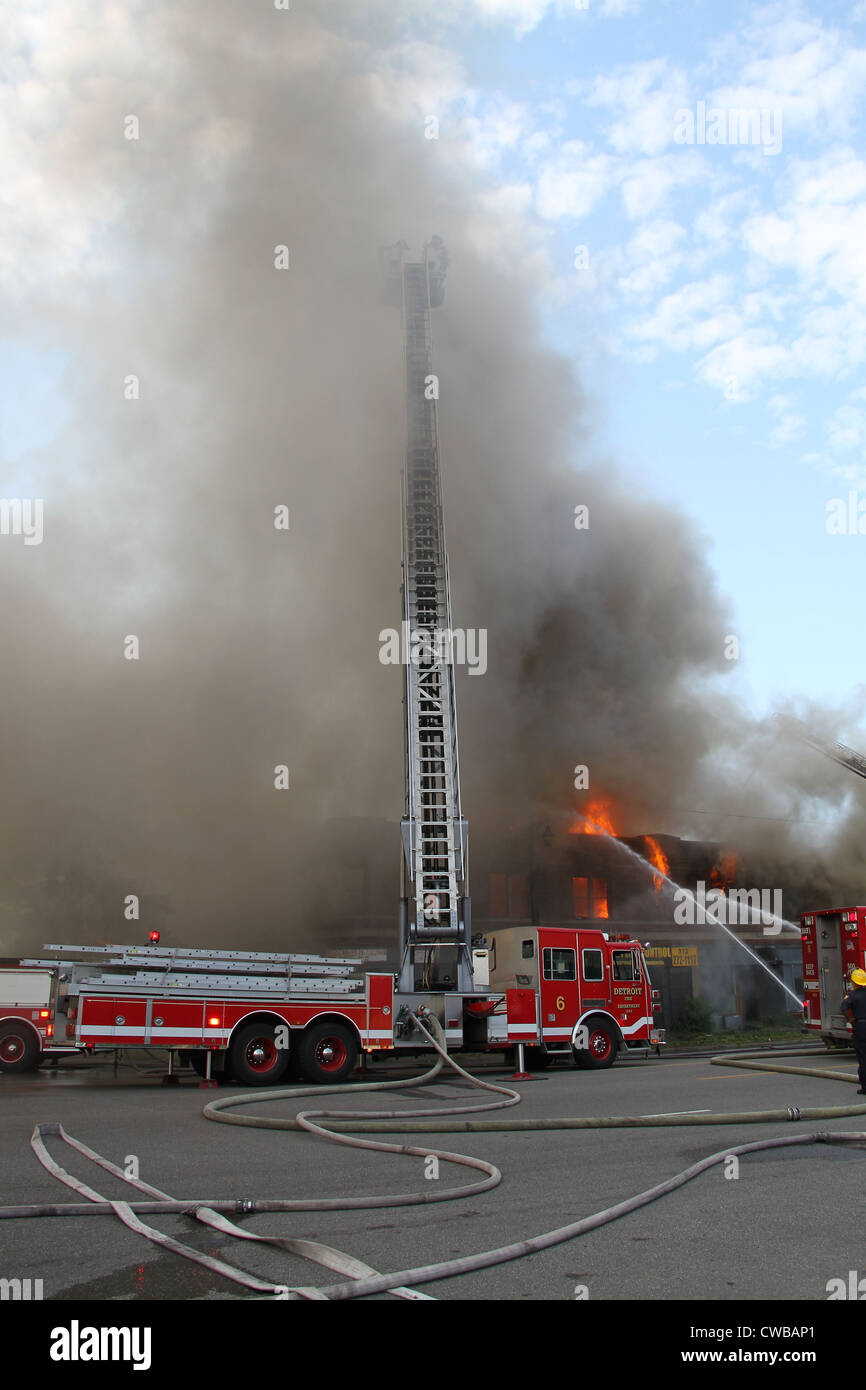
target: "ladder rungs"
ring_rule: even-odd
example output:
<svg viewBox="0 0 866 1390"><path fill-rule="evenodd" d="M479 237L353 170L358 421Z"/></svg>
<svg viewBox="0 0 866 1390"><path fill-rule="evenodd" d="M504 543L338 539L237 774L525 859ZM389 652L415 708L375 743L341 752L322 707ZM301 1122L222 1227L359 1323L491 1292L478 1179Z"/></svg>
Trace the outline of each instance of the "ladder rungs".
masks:
<svg viewBox="0 0 866 1390"><path fill-rule="evenodd" d="M337 994L344 994L364 989L364 981L345 979L302 979L294 981L278 980L271 977L247 977L208 975L159 975L142 972L136 977L120 977L102 976L80 980L77 985L77 992L113 996L188 994L210 998L222 993L258 995L271 995L282 998L302 994L331 992Z"/></svg>
<svg viewBox="0 0 866 1390"><path fill-rule="evenodd" d="M328 957L308 954L222 950L206 948L143 946L124 944L114 945L47 944L42 947L47 951L106 955L130 958L132 962L170 959L174 961L181 957L191 959L198 963L208 960L242 962L277 962L291 964L320 964L324 966L360 966L364 962L359 958Z"/></svg>

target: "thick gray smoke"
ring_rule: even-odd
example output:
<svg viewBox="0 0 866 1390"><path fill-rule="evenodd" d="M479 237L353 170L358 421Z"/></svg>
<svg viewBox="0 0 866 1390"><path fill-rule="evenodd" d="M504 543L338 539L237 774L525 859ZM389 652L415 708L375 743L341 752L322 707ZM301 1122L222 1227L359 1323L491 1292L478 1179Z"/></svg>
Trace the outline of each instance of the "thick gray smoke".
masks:
<svg viewBox="0 0 866 1390"><path fill-rule="evenodd" d="M32 950L45 940L128 939L156 925L184 944L307 944L353 916L334 891L351 831L334 823L362 816L392 819L395 899L402 789L401 672L379 663L379 630L399 624L402 367L398 316L379 302L378 248L402 236L414 247L438 231L453 252L446 304L434 322L455 624L489 630L488 672L458 677L465 811L493 829L576 804L571 769L580 762L625 813L624 831L665 830L760 848L770 866L816 840L807 827L691 815L698 810L800 818L805 794L818 797L813 819L849 793L845 772L778 746L719 694L729 620L686 519L643 496L595 457L582 429L581 392L569 364L540 346L530 274L507 273L488 252L501 230L478 206L484 182L408 113L399 61L389 49L400 7L345 9L336 33L329 4L277 9L204 1L143 6L128 29L84 32L41 72L55 115L18 153L36 169L30 188L51 229L29 241L25 215L6 297L15 334L71 353L63 384L73 408L57 438L4 483L4 495L39 495L46 504L42 546L3 538L2 950ZM855 798L840 828L821 825L821 853L802 867L852 897L863 869L864 817ZM125 895L141 895L140 929L123 920ZM275 765L289 765L290 790L274 790ZM577 503L589 505L590 530L574 530ZM288 533L272 524L280 503L291 508ZM275 269L275 246L289 247L290 270ZM140 659L124 659L126 637L138 637ZM128 115L139 117L139 139L123 138ZM138 399L125 398L128 377L138 377Z"/></svg>

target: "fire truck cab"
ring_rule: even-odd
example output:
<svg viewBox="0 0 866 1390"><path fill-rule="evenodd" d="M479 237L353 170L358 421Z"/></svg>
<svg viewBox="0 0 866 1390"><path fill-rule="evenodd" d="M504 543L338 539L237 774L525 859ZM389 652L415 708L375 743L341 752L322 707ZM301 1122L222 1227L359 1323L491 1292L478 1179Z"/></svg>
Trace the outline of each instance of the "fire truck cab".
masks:
<svg viewBox="0 0 866 1390"><path fill-rule="evenodd" d="M545 1057L569 1053L580 1068L595 1069L611 1066L620 1052L648 1053L664 1043L664 1030L654 1027L653 1010L660 1007L658 991L653 991L640 942L629 937L611 935L599 929L587 928L517 926L496 931L489 941L490 983L492 989L534 991L535 1013L525 1023L523 1040Z"/></svg>
<svg viewBox="0 0 866 1390"><path fill-rule="evenodd" d="M57 990L57 970L18 966L0 969L0 1071L35 1071L46 1052L52 1051Z"/></svg>
<svg viewBox="0 0 866 1390"><path fill-rule="evenodd" d="M843 909L826 909L803 914L801 920L803 958L804 1024L807 1029L819 1033L830 1047L839 1042L850 1043L852 1028L842 1012L841 1003L849 988L851 972L856 968L866 968L866 906Z"/></svg>

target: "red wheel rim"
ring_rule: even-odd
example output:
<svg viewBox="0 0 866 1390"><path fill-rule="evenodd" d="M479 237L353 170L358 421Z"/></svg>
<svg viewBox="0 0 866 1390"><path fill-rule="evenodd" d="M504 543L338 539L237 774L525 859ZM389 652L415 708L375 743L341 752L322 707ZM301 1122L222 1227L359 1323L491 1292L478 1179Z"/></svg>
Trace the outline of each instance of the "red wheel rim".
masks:
<svg viewBox="0 0 866 1390"><path fill-rule="evenodd" d="M278 1052L274 1039L267 1036L252 1038L245 1049L245 1060L252 1070L262 1073L265 1073L274 1068L277 1062Z"/></svg>
<svg viewBox="0 0 866 1390"><path fill-rule="evenodd" d="M338 1071L345 1063L348 1053L345 1041L338 1036L328 1036L321 1039L317 1045L315 1051L317 1065L322 1071L331 1072Z"/></svg>
<svg viewBox="0 0 866 1390"><path fill-rule="evenodd" d="M7 1034L0 1041L0 1063L12 1064L20 1060L25 1052L25 1041L21 1035Z"/></svg>
<svg viewBox="0 0 866 1390"><path fill-rule="evenodd" d="M605 1060L610 1054L612 1045L611 1040L608 1034L601 1030L591 1033L589 1041L589 1051L596 1060Z"/></svg>

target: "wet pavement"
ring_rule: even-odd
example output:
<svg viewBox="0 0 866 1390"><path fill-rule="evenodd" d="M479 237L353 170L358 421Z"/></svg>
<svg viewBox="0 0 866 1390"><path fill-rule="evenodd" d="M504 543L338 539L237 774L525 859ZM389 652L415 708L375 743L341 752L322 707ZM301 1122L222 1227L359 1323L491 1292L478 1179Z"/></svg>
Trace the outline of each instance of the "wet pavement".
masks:
<svg viewBox="0 0 866 1390"><path fill-rule="evenodd" d="M737 1179L727 1179L721 1167L637 1213L568 1243L510 1264L423 1286L435 1299L570 1300L581 1285L594 1297L613 1299L826 1299L827 1282L863 1264L856 1223L866 1171L866 1152L823 1146L764 1152L741 1160ZM139 1056L136 1069L66 1062L27 1077L0 1076L2 1205L80 1200L40 1166L28 1142L35 1124L58 1120L71 1135L176 1199L195 1200L354 1196L426 1190L423 1159L358 1152L304 1134L240 1128L207 1122L200 1113L208 1100L240 1089L203 1090L189 1071L173 1087L160 1084L159 1057ZM483 1157L503 1170L502 1185L479 1196L439 1204L351 1211L260 1214L238 1219L247 1229L324 1241L386 1272L485 1250L569 1223L647 1188L713 1152L762 1138L833 1129L866 1131L866 1116L808 1124L769 1123L626 1130L548 1131L431 1136L430 1145ZM221 1275L160 1249L110 1215L4 1220L0 1226L0 1278L42 1278L46 1300L207 1300L257 1297ZM706 1058L629 1060L608 1071L586 1073L559 1067L517 1085L524 1102L504 1115L514 1117L672 1114L857 1104L856 1086L843 1081L712 1067ZM325 1285L338 1277L283 1251L250 1245L207 1229L189 1216L142 1217L187 1245L278 1284ZM53 1138L46 1143L57 1162L108 1199L135 1200L130 1188ZM458 1080L387 1096L387 1109L470 1102L475 1092ZM332 1100L339 1109L380 1110L384 1098L360 1094ZM471 1179L466 1169L441 1164L438 1183L456 1188ZM285 1114L319 1105L311 1099L262 1106L262 1113ZM817 1064L854 1075L854 1061L832 1059Z"/></svg>

